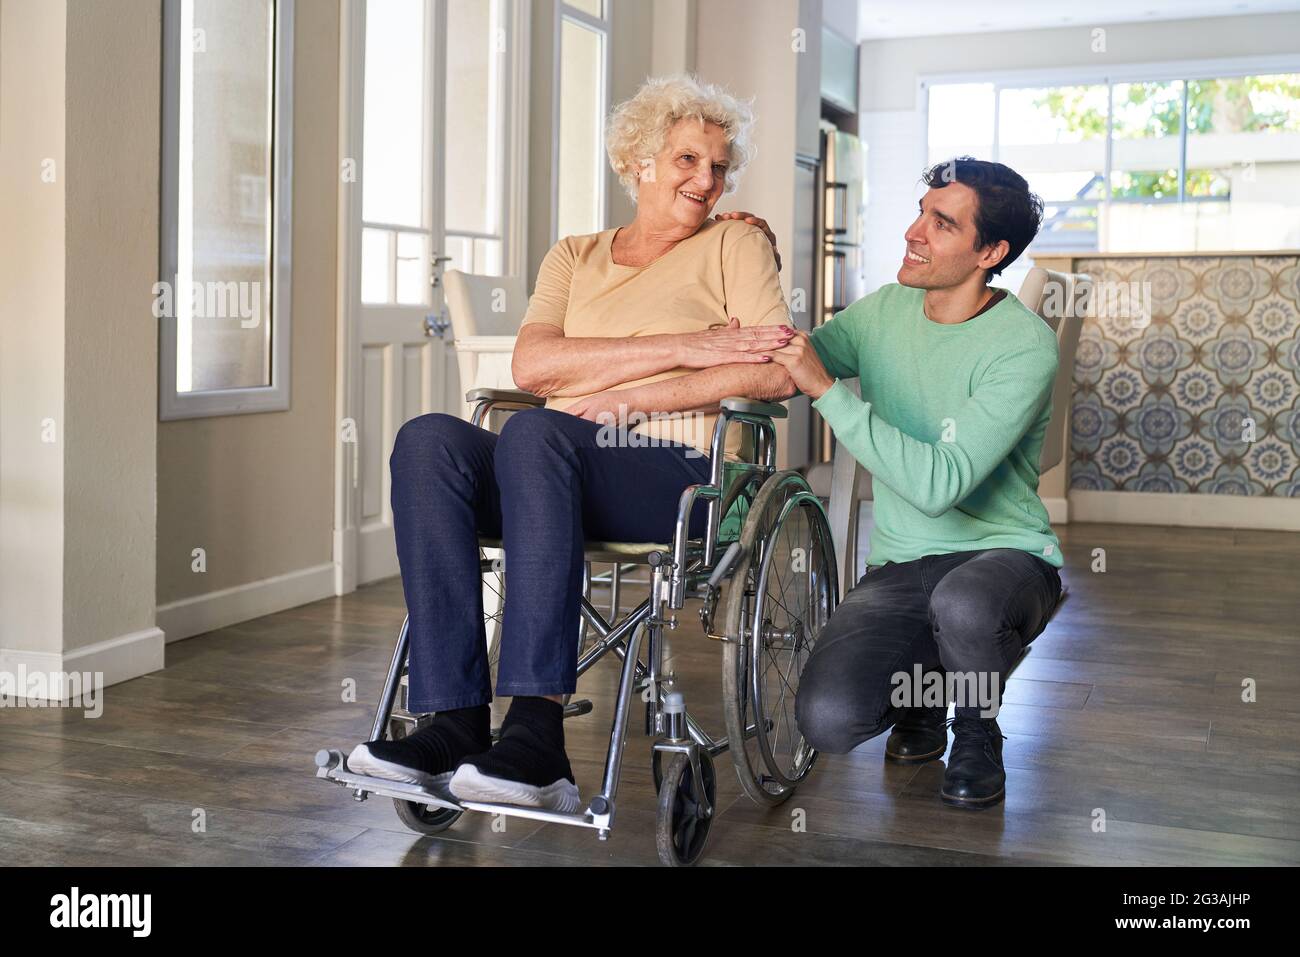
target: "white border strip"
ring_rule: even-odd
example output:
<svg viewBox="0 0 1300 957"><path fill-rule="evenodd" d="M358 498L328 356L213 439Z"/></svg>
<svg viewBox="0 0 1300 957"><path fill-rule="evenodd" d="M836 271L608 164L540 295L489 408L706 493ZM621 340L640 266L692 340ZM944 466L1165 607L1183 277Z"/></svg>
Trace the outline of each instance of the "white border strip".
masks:
<svg viewBox="0 0 1300 957"><path fill-rule="evenodd" d="M1282 531L1300 531L1300 498L1285 498L1273 496L1244 496L1209 494L1185 494L1083 490L1070 490L1069 495L1069 517L1072 522L1089 522L1219 528L1239 528Z"/></svg>
<svg viewBox="0 0 1300 957"><path fill-rule="evenodd" d="M0 648L0 671L15 673L20 671L48 673L97 672L103 675L103 687L119 683L162 669L164 665L164 633L160 628L154 627L122 635L63 653Z"/></svg>
<svg viewBox="0 0 1300 957"><path fill-rule="evenodd" d="M329 562L280 575L169 603L157 609L157 623L166 633L167 642L180 640L334 596L334 563Z"/></svg>

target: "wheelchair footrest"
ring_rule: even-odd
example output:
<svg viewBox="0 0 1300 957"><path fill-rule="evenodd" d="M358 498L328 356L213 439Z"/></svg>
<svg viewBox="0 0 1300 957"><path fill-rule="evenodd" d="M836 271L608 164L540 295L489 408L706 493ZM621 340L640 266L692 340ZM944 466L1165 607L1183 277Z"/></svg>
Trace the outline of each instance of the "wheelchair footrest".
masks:
<svg viewBox="0 0 1300 957"><path fill-rule="evenodd" d="M486 813L525 818L552 823L588 827L597 827L586 810L570 813L566 813L522 806L467 801L458 805L464 809Z"/></svg>
<svg viewBox="0 0 1300 957"><path fill-rule="evenodd" d="M564 708L563 717L566 719L583 715L590 713L593 709L593 703L588 699L571 700Z"/></svg>
<svg viewBox="0 0 1300 957"><path fill-rule="evenodd" d="M475 802L459 802L450 792L429 790L423 787L355 773L347 770L345 757L338 750L326 749L316 754L317 776L352 790L389 798L453 810L468 810L526 818L547 822L600 829L608 826L608 815L602 810L603 820L597 821L587 809L572 813L565 813L521 806Z"/></svg>
<svg viewBox="0 0 1300 957"><path fill-rule="evenodd" d="M426 805L458 810L461 806L449 792L438 792L413 784L408 784L351 772L347 770L345 760L339 751L328 750L319 752L316 759L318 769L315 775L344 787L372 794Z"/></svg>

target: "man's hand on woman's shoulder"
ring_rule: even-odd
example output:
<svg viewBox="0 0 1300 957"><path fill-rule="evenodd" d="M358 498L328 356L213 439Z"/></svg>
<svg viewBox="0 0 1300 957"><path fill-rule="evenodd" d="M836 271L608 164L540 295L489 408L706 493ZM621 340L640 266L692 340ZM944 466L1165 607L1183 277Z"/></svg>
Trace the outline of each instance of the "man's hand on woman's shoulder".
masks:
<svg viewBox="0 0 1300 957"><path fill-rule="evenodd" d="M733 211L719 214L714 217L716 221L739 220L758 227L766 236L771 244L778 271L781 269L781 259L775 235L766 220L746 211Z"/></svg>

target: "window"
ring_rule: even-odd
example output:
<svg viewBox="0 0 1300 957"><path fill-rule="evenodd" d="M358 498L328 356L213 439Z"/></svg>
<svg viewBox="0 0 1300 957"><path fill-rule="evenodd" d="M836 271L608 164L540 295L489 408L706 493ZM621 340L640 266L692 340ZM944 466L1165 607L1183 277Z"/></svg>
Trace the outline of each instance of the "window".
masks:
<svg viewBox="0 0 1300 957"><path fill-rule="evenodd" d="M450 257L447 267L484 275L503 276L507 197L505 189L507 87L509 80L509 13L503 0L447 0L447 50L445 184L446 255Z"/></svg>
<svg viewBox="0 0 1300 957"><path fill-rule="evenodd" d="M291 76L292 72L292 0L167 0L164 7L164 48L162 194L160 277L154 291L154 312L161 324L160 373L160 418L168 419L288 409L289 405Z"/></svg>
<svg viewBox="0 0 1300 957"><path fill-rule="evenodd" d="M520 91L512 88L520 68L512 44L528 38L519 28L521 0L445 0L445 23L428 23L438 8L421 0L371 0L367 5L363 147L367 170L363 178L361 298L368 305L429 305L433 256L446 256L446 268L484 275L503 275L512 268L510 236L520 236L519 223L510 223L510 210L522 208L522 201L510 192L512 180L526 173L509 174L512 165L523 166L511 153L512 137L521 136L511 122ZM438 172L423 168L425 130L434 127L433 106L441 106L443 134L433 146ZM440 62L445 70L443 83L434 84L440 103L431 103L424 71Z"/></svg>
<svg viewBox="0 0 1300 957"><path fill-rule="evenodd" d="M1043 244L1063 243L1074 248L1095 246L1098 203L1104 193L1106 134L1105 121L1071 124L1060 116L1084 111L1090 118L1098 108L1105 116L1107 92L1105 86L1090 85L1040 89L1006 89L998 91L998 159L1024 175L1033 190L1044 200L1044 224L1040 234Z"/></svg>
<svg viewBox="0 0 1300 957"><path fill-rule="evenodd" d="M1107 79L1089 83L1031 86L1012 83L938 83L928 86L928 160L934 163L963 152L1005 163L1023 174L1045 203L1044 225L1033 245L1034 250L1177 251L1293 248L1300 244L1300 94L1300 73L1278 73L1205 78Z"/></svg>
<svg viewBox="0 0 1300 957"><path fill-rule="evenodd" d="M603 142L604 118L608 108L608 88L610 27L601 0L587 0L579 3L566 0L557 4L555 107L559 117L553 181L555 190L553 240L565 236L591 233L603 229L606 218L606 183Z"/></svg>
<svg viewBox="0 0 1300 957"><path fill-rule="evenodd" d="M427 211L432 172L424 167L428 104L424 74L429 33L424 0L372 0L366 4L363 146L365 169L362 181L361 299L368 304L424 305L429 303L432 229Z"/></svg>

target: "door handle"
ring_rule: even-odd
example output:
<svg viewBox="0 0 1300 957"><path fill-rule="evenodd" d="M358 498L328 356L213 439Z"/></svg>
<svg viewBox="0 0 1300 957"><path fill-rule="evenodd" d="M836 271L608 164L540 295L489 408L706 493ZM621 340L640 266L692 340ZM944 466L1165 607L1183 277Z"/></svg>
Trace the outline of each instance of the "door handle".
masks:
<svg viewBox="0 0 1300 957"><path fill-rule="evenodd" d="M423 320L423 332L426 337L445 339L444 333L450 327L450 321L446 314L445 306L439 314L427 314Z"/></svg>
<svg viewBox="0 0 1300 957"><path fill-rule="evenodd" d="M453 257L444 255L434 252L431 257L430 285L435 288L440 285L441 271L440 267L442 263L452 261Z"/></svg>

